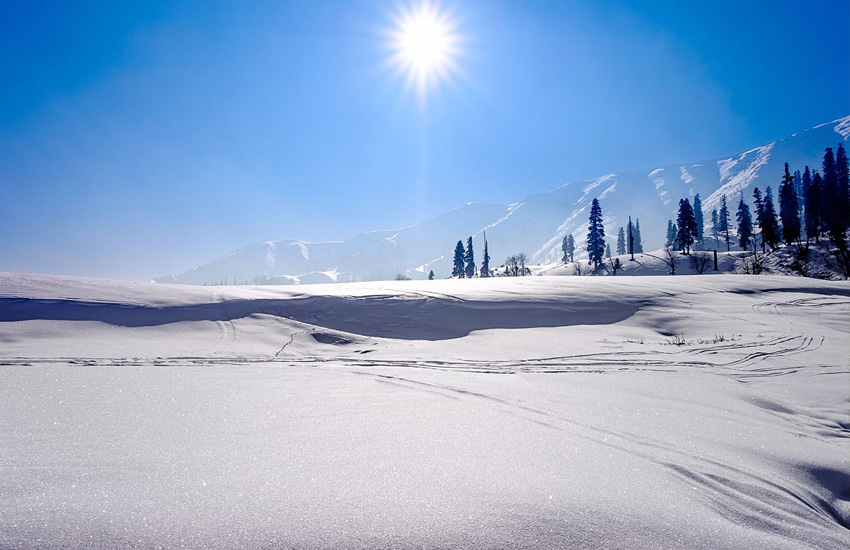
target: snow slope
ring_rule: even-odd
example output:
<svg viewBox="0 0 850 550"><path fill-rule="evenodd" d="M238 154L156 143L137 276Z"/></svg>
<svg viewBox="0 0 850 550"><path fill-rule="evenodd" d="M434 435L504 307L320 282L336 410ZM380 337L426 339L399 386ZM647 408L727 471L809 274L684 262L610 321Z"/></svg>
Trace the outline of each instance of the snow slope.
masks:
<svg viewBox="0 0 850 550"><path fill-rule="evenodd" d="M365 233L345 241L329 243L309 243L292 240L275 241L246 247L227 256L184 273L160 277L156 281L196 284L219 284L225 281L254 282L255 276L272 278L274 283L338 282L390 279L401 273L416 279L425 279L432 269L438 278L449 277L454 247L457 241L473 236L478 263L483 252L486 230L493 265L504 262L506 257L524 251L532 264L552 263L561 259L561 241L570 233L580 246L585 242L590 201L600 198L608 240L614 249L618 227L627 225L629 216L640 222L645 251L660 248L666 239L666 221L675 218L679 199L700 194L706 223L710 224L712 208L718 208L724 193L733 211L742 191L750 203L753 187L778 187L787 161L793 171L808 166L819 169L825 148L835 146L849 138L850 116L778 140L728 158L678 164L628 173L612 173L590 181L569 182L548 193L530 195L521 202L507 206L501 205L470 204L424 222L403 229Z"/></svg>
<svg viewBox="0 0 850 550"><path fill-rule="evenodd" d="M460 548L846 548L850 525L850 366L850 284L799 278L731 275L708 277L539 277L272 287L196 287L0 274L0 548L372 548L377 547Z"/></svg>

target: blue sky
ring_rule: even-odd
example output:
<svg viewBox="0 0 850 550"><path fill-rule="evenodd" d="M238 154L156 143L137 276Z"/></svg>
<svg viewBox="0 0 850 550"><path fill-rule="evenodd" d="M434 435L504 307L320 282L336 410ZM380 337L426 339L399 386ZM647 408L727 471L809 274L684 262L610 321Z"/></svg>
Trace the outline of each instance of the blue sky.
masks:
<svg viewBox="0 0 850 550"><path fill-rule="evenodd" d="M404 77L387 65L393 51L388 39L400 13L414 9L418 2L323 1L299 2L49 2L5 0L0 11L0 270L139 279L187 269L250 243L276 239L341 240L363 231L405 226L469 202L509 203L576 179L732 154L850 113L850 5L846 0L809 2L442 1L431 5L449 17L459 41L455 72L423 97L406 87Z"/></svg>

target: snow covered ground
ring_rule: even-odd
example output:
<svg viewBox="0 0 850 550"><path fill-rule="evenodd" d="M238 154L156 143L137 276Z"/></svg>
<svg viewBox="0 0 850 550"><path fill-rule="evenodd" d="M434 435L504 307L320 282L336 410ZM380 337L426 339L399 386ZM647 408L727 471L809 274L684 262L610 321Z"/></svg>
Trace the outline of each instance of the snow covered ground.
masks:
<svg viewBox="0 0 850 550"><path fill-rule="evenodd" d="M358 548L391 547L541 548L847 548L850 530L850 284L801 278L758 276L530 277L483 280L409 281L292 287L197 287L130 283L0 273L0 548Z"/></svg>

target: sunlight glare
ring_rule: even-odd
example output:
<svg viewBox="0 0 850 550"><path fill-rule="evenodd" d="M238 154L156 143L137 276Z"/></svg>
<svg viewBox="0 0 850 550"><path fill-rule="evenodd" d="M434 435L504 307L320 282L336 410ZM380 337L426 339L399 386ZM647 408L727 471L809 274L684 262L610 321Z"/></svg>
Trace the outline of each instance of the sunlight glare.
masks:
<svg viewBox="0 0 850 550"><path fill-rule="evenodd" d="M458 71L455 62L458 52L459 37L456 32L454 23L448 15L425 2L417 8L403 12L394 19L396 27L392 34L393 42L392 47L394 54L391 61L396 72L404 76L408 88L415 89L421 100L429 90L437 87L440 83L448 80Z"/></svg>

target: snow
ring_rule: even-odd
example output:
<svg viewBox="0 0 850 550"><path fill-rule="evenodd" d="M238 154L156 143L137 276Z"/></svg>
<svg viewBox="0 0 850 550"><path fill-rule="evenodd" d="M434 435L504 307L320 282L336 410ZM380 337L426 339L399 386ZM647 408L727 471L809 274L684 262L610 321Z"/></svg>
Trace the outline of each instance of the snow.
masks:
<svg viewBox="0 0 850 550"><path fill-rule="evenodd" d="M301 548L448 547L503 548L845 548L850 517L849 283L777 276L531 277L292 286L208 287L128 283L49 276L0 274L0 472L0 547L5 548ZM637 263L652 264L652 255L640 255Z"/></svg>

